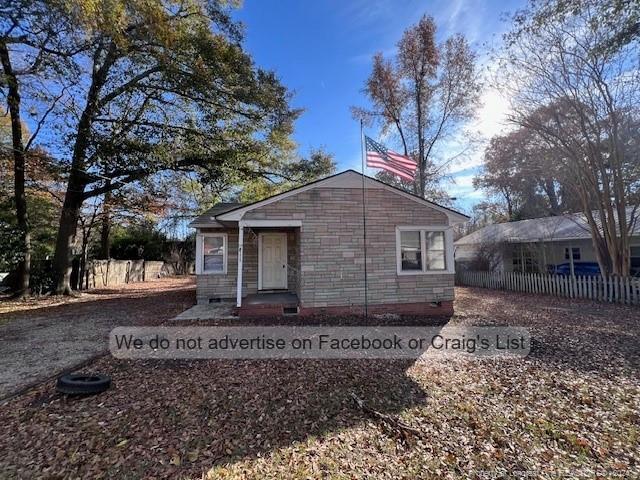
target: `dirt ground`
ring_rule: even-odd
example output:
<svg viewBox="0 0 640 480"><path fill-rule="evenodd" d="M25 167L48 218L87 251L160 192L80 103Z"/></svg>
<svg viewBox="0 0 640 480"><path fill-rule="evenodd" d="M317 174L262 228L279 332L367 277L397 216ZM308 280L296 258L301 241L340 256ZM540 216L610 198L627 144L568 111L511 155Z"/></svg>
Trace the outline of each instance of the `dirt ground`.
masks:
<svg viewBox="0 0 640 480"><path fill-rule="evenodd" d="M108 349L107 336L113 327L120 325L151 325L173 317L193 304L195 287L192 278L172 278L143 283L135 283L108 290L96 290L73 298L55 297L37 301L20 302L4 300L0 304L0 398L32 383L79 364Z"/></svg>
<svg viewBox="0 0 640 480"><path fill-rule="evenodd" d="M565 478L640 479L640 310L636 308L479 289L457 288L456 313L449 325L511 325L528 327L534 338L533 350L527 358L510 360L453 358L400 361L293 360L285 361L168 361L100 359L89 368L112 375L113 387L99 396L72 399L56 394L51 380L0 406L0 478L177 478L181 479L268 478L408 479ZM356 407L352 394L362 399L379 416ZM164 294L153 296L148 305L156 311L154 304L172 301Z"/></svg>

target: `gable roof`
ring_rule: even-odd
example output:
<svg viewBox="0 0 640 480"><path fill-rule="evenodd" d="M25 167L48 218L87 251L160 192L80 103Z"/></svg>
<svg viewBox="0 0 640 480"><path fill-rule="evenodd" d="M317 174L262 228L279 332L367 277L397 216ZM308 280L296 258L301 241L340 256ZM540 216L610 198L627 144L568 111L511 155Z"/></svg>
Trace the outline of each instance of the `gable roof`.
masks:
<svg viewBox="0 0 640 480"><path fill-rule="evenodd" d="M215 221L239 221L246 212L278 201L288 197L314 188L323 187L356 188L361 188L364 179L366 187L371 188L381 188L401 195L423 205L445 213L449 218L452 223L459 223L467 221L469 217L461 213L447 207L426 200L396 187L388 185L374 178L364 175L351 169L317 180L304 185L270 197L266 199L240 206L215 216ZM190 226L194 227L198 226L194 220Z"/></svg>
<svg viewBox="0 0 640 480"><path fill-rule="evenodd" d="M404 196L425 206L433 208L446 214L452 223L461 223L467 221L469 217L457 211L427 200L396 187L384 183L374 178L364 175L349 168L348 170L329 176L272 196L262 200L247 204L235 204L238 206L215 213L214 211L220 205L232 205L232 203L218 204L208 211L198 217L189 224L190 228L220 226L220 221L239 221L246 212L314 188L321 187L362 188L363 177L368 188L381 188Z"/></svg>
<svg viewBox="0 0 640 480"><path fill-rule="evenodd" d="M216 224L216 216L227 212L242 206L245 204L238 202L221 202L216 204L205 212L194 219L189 225L191 227L206 226Z"/></svg>
<svg viewBox="0 0 640 480"><path fill-rule="evenodd" d="M461 238L453 244L458 245L476 245L488 242L495 243L524 243L546 241L556 241L586 239L591 239L590 230L585 216L581 213L570 214L489 225ZM633 225L633 234L640 235L640 226L636 220ZM631 218L633 207L627 207L627 218Z"/></svg>

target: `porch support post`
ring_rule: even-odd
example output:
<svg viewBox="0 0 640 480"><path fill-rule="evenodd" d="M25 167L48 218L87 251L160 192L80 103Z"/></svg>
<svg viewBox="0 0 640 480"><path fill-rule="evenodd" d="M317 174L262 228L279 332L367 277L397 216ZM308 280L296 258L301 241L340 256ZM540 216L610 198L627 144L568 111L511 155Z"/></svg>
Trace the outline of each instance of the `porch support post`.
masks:
<svg viewBox="0 0 640 480"><path fill-rule="evenodd" d="M238 263L237 277L237 308L241 307L242 300L243 264L243 250L244 228L244 222L239 220L238 225L239 232L238 243L238 258L237 265Z"/></svg>

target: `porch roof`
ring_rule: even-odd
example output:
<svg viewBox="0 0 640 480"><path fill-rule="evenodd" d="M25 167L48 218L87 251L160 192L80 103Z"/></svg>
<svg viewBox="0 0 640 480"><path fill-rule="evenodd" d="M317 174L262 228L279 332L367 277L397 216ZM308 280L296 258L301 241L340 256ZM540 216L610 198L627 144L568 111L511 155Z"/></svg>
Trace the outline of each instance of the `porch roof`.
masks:
<svg viewBox="0 0 640 480"><path fill-rule="evenodd" d="M209 226L217 224L216 217L217 216L243 206L245 204L238 202L220 202L215 205L202 214L195 218L189 225L191 227Z"/></svg>

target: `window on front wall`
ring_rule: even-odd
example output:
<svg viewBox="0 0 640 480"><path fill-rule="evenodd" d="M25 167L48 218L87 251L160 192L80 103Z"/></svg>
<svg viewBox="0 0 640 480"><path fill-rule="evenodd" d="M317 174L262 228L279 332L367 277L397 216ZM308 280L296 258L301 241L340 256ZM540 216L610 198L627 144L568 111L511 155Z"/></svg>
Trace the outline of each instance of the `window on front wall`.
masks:
<svg viewBox="0 0 640 480"><path fill-rule="evenodd" d="M224 273L226 270L226 254L227 250L226 241L226 235L222 234L209 234L202 237L202 269L203 273Z"/></svg>
<svg viewBox="0 0 640 480"><path fill-rule="evenodd" d="M520 273L540 273L540 268L537 251L533 249L525 244L520 245L514 245L512 250L513 272Z"/></svg>
<svg viewBox="0 0 640 480"><path fill-rule="evenodd" d="M440 231L434 232L424 232L426 239L426 250L427 254L426 267L427 270L444 270L446 262L445 259L445 245L444 232Z"/></svg>
<svg viewBox="0 0 640 480"><path fill-rule="evenodd" d="M570 258L570 251L573 258L573 260L580 260L581 258L581 252L579 247L575 247L569 248L570 247L565 247L565 260L569 260Z"/></svg>
<svg viewBox="0 0 640 480"><path fill-rule="evenodd" d="M410 230L412 229L403 229L399 231L398 240L398 271L401 273L424 273L436 271L445 271L447 267L446 251L445 232L422 229Z"/></svg>
<svg viewBox="0 0 640 480"><path fill-rule="evenodd" d="M422 271L421 233L420 231L400 231L401 241L401 271Z"/></svg>
<svg viewBox="0 0 640 480"><path fill-rule="evenodd" d="M630 249L630 260L632 272L631 273L635 275L640 273L640 246L631 246Z"/></svg>

